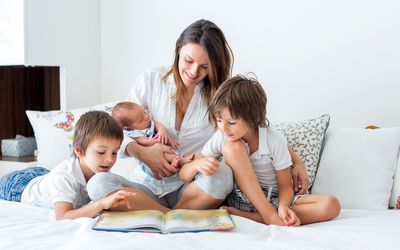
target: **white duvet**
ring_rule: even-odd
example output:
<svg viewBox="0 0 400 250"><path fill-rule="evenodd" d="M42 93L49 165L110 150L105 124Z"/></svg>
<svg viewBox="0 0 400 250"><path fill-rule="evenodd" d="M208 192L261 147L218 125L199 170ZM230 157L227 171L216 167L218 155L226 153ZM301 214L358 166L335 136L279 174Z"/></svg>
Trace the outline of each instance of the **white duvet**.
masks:
<svg viewBox="0 0 400 250"><path fill-rule="evenodd" d="M172 234L167 235L144 233L99 232L91 229L95 219L85 218L71 220L55 221L52 209L36 207L0 200L0 249L169 249L173 250L186 249L239 249L243 250L258 249L400 249L400 210L390 210L373 211L365 210L343 210L338 218L332 221L314 224L293 228L263 225L240 217L232 216L237 228L232 232L211 232Z"/></svg>

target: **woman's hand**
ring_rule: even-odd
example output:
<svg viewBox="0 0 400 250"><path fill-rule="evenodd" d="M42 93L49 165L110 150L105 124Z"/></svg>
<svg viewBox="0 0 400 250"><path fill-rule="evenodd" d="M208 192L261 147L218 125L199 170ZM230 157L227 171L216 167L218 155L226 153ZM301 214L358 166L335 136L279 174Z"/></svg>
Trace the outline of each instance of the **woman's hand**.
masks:
<svg viewBox="0 0 400 250"><path fill-rule="evenodd" d="M164 156L164 153L170 153L175 154L175 151L169 146L158 143L151 146L147 147L142 146L135 142L130 142L127 147L126 150L128 154L135 157L146 164L151 170L153 174L156 179L161 179L161 177L165 177L170 176L174 174L179 171L179 168L175 168L168 163Z"/></svg>

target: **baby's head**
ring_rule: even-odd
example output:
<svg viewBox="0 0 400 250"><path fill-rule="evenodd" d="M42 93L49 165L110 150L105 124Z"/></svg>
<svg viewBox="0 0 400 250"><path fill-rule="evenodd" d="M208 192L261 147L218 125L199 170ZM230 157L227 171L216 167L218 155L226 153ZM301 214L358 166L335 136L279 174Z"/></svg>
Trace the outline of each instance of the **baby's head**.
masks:
<svg viewBox="0 0 400 250"><path fill-rule="evenodd" d="M122 127L107 113L103 111L90 111L81 116L77 123L76 123L73 140L73 152L76 157L78 157L82 168L89 168L92 173L103 172L108 171L114 164L116 160L117 154L123 139Z"/></svg>
<svg viewBox="0 0 400 250"><path fill-rule="evenodd" d="M127 102L121 102L115 105L112 111L112 116L122 125L124 129L132 129L143 130L150 127L151 123L151 118L148 112L145 111L142 106L135 103L125 101Z"/></svg>
<svg viewBox="0 0 400 250"><path fill-rule="evenodd" d="M219 87L210 104L208 109L209 115L209 120L217 126L217 118L221 116L221 111L226 108L232 117L237 119L239 118L244 120L251 128L255 129L259 127L264 127L268 126L268 121L266 118L266 111L267 97L260 83L254 78L237 75L223 82L223 84Z"/></svg>

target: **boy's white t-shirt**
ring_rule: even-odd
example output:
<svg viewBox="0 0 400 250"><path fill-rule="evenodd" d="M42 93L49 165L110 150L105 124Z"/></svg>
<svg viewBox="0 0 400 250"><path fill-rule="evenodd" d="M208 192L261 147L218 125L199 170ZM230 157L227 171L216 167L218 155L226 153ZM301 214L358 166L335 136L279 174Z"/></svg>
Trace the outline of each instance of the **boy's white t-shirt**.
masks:
<svg viewBox="0 0 400 250"><path fill-rule="evenodd" d="M90 200L86 188L87 184L80 166L78 158L72 156L59 164L47 174L42 176L37 177L30 181L24 190L21 197L21 202L27 204L43 207L54 208L54 202L65 202L72 203L74 209L81 207L91 201Z"/></svg>
<svg viewBox="0 0 400 250"><path fill-rule="evenodd" d="M259 146L257 151L253 153L250 157L255 173L260 183L261 187L278 185L275 171L284 169L292 165L290 154L288 150L287 142L284 136L274 129L270 127L266 128L259 128ZM222 156L222 148L226 139L223 133L219 130L214 133L214 134L210 140L204 145L202 152L203 155L209 157L218 157ZM248 152L249 154L249 149L246 143Z"/></svg>

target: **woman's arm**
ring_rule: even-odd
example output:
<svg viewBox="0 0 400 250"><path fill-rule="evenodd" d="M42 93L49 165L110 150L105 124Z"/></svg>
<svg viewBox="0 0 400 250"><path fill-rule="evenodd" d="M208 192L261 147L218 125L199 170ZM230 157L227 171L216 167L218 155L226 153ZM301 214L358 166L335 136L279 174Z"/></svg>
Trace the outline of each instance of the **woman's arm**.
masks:
<svg viewBox="0 0 400 250"><path fill-rule="evenodd" d="M292 183L294 192L298 194L303 194L307 192L309 185L309 181L307 172L305 166L303 162L291 148L292 147L288 147L289 152L292 160L292 167L291 172L293 181ZM299 186L301 186L300 190Z"/></svg>
<svg viewBox="0 0 400 250"><path fill-rule="evenodd" d="M119 190L111 195L99 200L95 202L89 203L81 208L73 209L73 204L66 202L58 202L54 203L55 214L56 216L56 220L67 219L74 219L82 217L89 217L93 218L100 212L105 209L109 209L123 205L129 208L133 207L132 206L132 202L134 194L123 190Z"/></svg>
<svg viewBox="0 0 400 250"><path fill-rule="evenodd" d="M145 163L152 171L155 177L155 178L159 179L164 176L170 176L179 171L179 169L172 167L164 157L164 153L175 153L175 151L169 146L158 143L148 147L142 146L134 141L130 141L126 147L126 154L136 158Z"/></svg>

